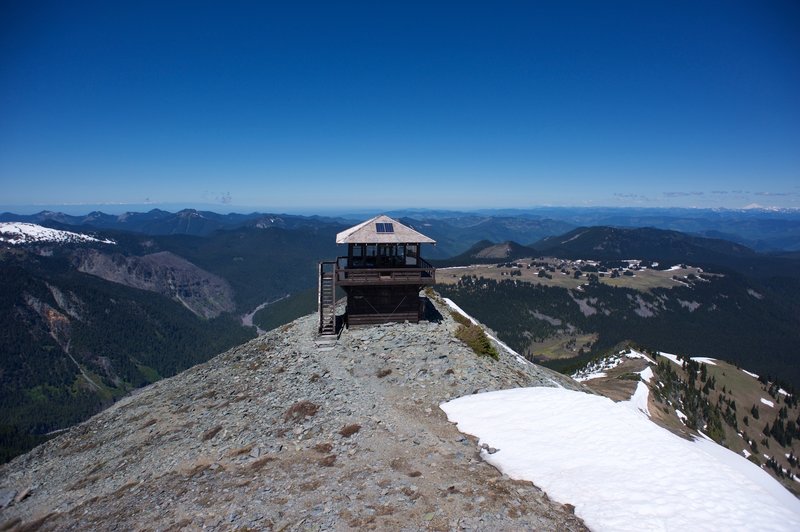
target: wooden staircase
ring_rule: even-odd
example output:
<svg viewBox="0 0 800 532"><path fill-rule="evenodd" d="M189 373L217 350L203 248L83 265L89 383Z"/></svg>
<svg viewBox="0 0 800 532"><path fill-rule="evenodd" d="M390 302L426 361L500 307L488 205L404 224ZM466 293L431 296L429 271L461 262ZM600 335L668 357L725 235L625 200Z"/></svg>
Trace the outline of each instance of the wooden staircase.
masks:
<svg viewBox="0 0 800 532"><path fill-rule="evenodd" d="M336 336L337 333L336 328L336 265L336 261L324 261L319 263L318 301L319 321L319 334L322 336Z"/></svg>

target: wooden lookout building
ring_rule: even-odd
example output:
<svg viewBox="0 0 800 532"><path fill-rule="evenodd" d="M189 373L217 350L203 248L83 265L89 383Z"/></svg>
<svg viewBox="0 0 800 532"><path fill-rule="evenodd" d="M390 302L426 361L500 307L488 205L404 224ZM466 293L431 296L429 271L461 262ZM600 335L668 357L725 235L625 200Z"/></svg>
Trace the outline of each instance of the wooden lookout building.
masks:
<svg viewBox="0 0 800 532"><path fill-rule="evenodd" d="M435 269L421 257L420 250L422 244L435 244L434 240L403 224L385 215L380 215L337 234L335 243L347 245L347 255L338 257L336 261L327 261L319 263L319 334L336 334L335 300L336 287L341 285L347 296L346 322L349 326L403 321L418 322L424 310L419 295L420 288L435 283Z"/></svg>

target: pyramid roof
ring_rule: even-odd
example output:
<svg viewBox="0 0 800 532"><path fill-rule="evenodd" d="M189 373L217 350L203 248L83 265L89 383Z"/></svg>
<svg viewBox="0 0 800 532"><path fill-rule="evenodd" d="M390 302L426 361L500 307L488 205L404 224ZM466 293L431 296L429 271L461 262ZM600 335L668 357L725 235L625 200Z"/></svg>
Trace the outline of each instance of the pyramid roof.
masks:
<svg viewBox="0 0 800 532"><path fill-rule="evenodd" d="M426 243L435 244L436 241L386 215L379 215L341 232L336 235L336 244L367 243ZM379 224L391 224L392 231L386 231L386 225L379 233Z"/></svg>

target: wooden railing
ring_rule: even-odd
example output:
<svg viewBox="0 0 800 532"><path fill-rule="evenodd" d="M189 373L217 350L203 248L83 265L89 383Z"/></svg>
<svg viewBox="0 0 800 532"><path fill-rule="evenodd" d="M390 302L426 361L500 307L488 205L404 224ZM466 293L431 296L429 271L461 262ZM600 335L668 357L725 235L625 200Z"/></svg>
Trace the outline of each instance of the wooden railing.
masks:
<svg viewBox="0 0 800 532"><path fill-rule="evenodd" d="M435 268L423 259L420 259L421 266L369 267L347 267L347 257L339 257L337 261L336 274L336 282L341 285L356 284L435 284Z"/></svg>

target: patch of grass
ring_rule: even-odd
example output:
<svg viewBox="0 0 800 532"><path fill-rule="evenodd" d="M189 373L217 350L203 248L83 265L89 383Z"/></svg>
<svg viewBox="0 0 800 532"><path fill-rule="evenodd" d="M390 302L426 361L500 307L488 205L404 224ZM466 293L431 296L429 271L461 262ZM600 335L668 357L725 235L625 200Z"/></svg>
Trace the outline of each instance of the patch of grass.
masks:
<svg viewBox="0 0 800 532"><path fill-rule="evenodd" d="M320 480L315 479L310 481L300 484L299 489L306 492L315 491L321 484Z"/></svg>
<svg viewBox="0 0 800 532"><path fill-rule="evenodd" d="M0 530L4 531L9 530L16 529L22 522L21 518L17 517L13 519L5 522L0 526Z"/></svg>
<svg viewBox="0 0 800 532"><path fill-rule="evenodd" d="M312 417L319 411L319 406L307 400L303 400L292 405L284 414L284 422L292 420L293 421L301 421L307 417Z"/></svg>
<svg viewBox="0 0 800 532"><path fill-rule="evenodd" d="M251 449L252 451L253 445L252 444L230 451L228 454L229 457L235 457L250 453Z"/></svg>
<svg viewBox="0 0 800 532"><path fill-rule="evenodd" d="M597 278L599 282L611 286L628 288L644 292L657 288L673 288L682 285L671 278L675 275L681 278L691 274L699 274L699 270L695 266L673 271L646 269L636 271L634 276L623 275L612 279L608 271L604 277ZM568 274L564 275L557 271L551 274L550 278L538 276L539 268L524 269L514 270L520 272L519 276L513 277L516 281L570 289L574 289L581 285L586 283L586 277L590 272L586 271L583 276L576 279L573 274L576 265L572 265L568 267ZM437 275L437 283L444 284L456 284L463 275L481 277L501 281L508 278L509 268L498 268L492 264L483 264L460 267ZM548 259L538 258L539 262L545 260L554 266L562 261L558 259Z"/></svg>
<svg viewBox="0 0 800 532"><path fill-rule="evenodd" d="M254 471L263 468L266 464L275 460L275 458L271 456L264 456L255 460L249 464L249 468Z"/></svg>
<svg viewBox="0 0 800 532"><path fill-rule="evenodd" d="M159 380L162 378L158 371L148 366L140 364L137 364L137 368L144 377L148 382L153 383Z"/></svg>
<svg viewBox="0 0 800 532"><path fill-rule="evenodd" d="M332 444L328 442L323 442L325 443L319 443L314 446L314 450L318 452L323 454L330 453L333 448Z"/></svg>
<svg viewBox="0 0 800 532"><path fill-rule="evenodd" d="M336 457L335 453L330 455L324 457L324 458L320 459L319 464L326 467L332 467L336 461Z"/></svg>
<svg viewBox="0 0 800 532"><path fill-rule="evenodd" d="M86 474L89 476L93 475L98 472L105 466L106 462L107 461L99 461L98 463L94 465L90 471Z"/></svg>
<svg viewBox="0 0 800 532"><path fill-rule="evenodd" d="M460 325L456 331L455 336L469 346L474 352L480 356L487 356L495 360L499 360L499 354L491 341L481 327L475 324L468 318L462 314L454 310L450 310L450 316Z"/></svg>
<svg viewBox="0 0 800 532"><path fill-rule="evenodd" d="M90 475L79 480L71 485L68 490L72 491L81 489L86 487L95 482L101 478L99 475Z"/></svg>
<svg viewBox="0 0 800 532"><path fill-rule="evenodd" d="M590 352L592 344L598 341L600 335L596 333L591 333L583 334L580 333L576 334L557 334L538 341L531 342L529 346L530 353L538 360L543 360L566 359L573 358L579 355L581 348L586 352Z"/></svg>
<svg viewBox="0 0 800 532"><path fill-rule="evenodd" d="M44 526L45 522L56 515L55 513L49 513L42 517L36 519L30 522L26 522L21 524L14 524L14 530L20 532L32 532L40 530ZM3 530L6 529L4 524Z"/></svg>
<svg viewBox="0 0 800 532"><path fill-rule="evenodd" d="M222 430L222 426L218 425L204 432L201 437L201 441L207 441L211 439L215 436Z"/></svg>
<svg viewBox="0 0 800 532"><path fill-rule="evenodd" d="M455 336L466 344L479 356L487 356L495 360L499 360L499 354L491 341L481 327L473 324L468 325L470 326L460 325L455 334Z"/></svg>
<svg viewBox="0 0 800 532"><path fill-rule="evenodd" d="M451 310L450 313L452 318L458 323L466 327L473 325L471 321L465 316L457 311Z"/></svg>
<svg viewBox="0 0 800 532"><path fill-rule="evenodd" d="M361 427L359 424L351 424L343 427L339 432L343 437L349 437L355 434L360 431Z"/></svg>

